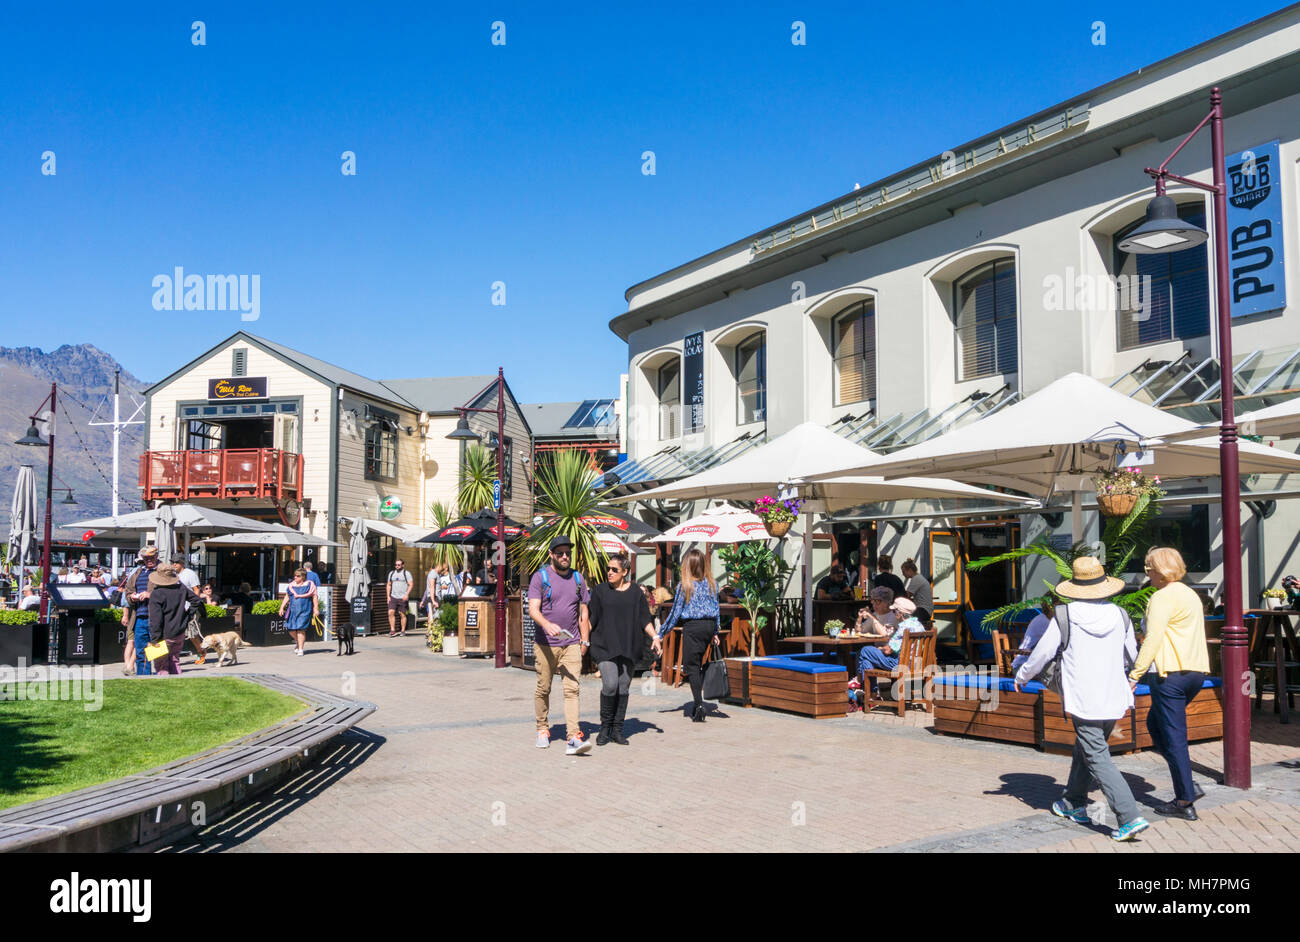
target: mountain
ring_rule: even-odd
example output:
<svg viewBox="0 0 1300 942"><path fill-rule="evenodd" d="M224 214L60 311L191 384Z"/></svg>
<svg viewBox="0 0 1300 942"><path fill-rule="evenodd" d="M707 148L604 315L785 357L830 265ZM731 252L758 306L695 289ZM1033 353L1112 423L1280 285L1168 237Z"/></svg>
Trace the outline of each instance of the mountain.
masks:
<svg viewBox="0 0 1300 942"><path fill-rule="evenodd" d="M0 461L0 541L7 537L14 484L20 464L33 464L36 473L38 524L38 538L43 519L47 450L14 444L27 432L30 414L49 408L40 404L48 396L51 381L59 384L54 465L56 487L72 487L77 506L60 504L66 494L56 491L52 510L55 527L70 521L111 514L112 427L87 425L91 421L111 421L114 375L121 365L109 354L90 344L64 345L48 353L34 347L0 348ZM139 509L138 463L144 437L143 425L125 427L120 442L119 513ZM121 370L121 415L126 419L144 399L140 393L148 384Z"/></svg>

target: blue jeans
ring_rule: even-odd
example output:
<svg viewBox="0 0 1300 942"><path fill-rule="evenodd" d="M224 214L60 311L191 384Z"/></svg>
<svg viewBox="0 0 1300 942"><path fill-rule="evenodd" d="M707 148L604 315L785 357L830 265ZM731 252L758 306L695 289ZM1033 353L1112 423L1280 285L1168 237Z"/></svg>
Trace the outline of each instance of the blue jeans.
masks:
<svg viewBox="0 0 1300 942"><path fill-rule="evenodd" d="M858 667L859 673L868 669L893 670L898 666L898 656L887 648L879 648L872 645L867 645L862 648L859 655Z"/></svg>
<svg viewBox="0 0 1300 942"><path fill-rule="evenodd" d="M134 626L135 655L136 675L149 675L153 674L151 662L146 659L144 651L150 643L150 633L148 617L137 617Z"/></svg>
<svg viewBox="0 0 1300 942"><path fill-rule="evenodd" d="M1202 672L1185 671L1171 672L1162 678L1153 670L1142 678L1151 689L1151 704L1147 719L1147 727L1156 748L1164 758L1169 768L1176 800L1193 801L1193 786L1188 748L1186 713L1187 703L1197 695L1202 688L1205 676Z"/></svg>

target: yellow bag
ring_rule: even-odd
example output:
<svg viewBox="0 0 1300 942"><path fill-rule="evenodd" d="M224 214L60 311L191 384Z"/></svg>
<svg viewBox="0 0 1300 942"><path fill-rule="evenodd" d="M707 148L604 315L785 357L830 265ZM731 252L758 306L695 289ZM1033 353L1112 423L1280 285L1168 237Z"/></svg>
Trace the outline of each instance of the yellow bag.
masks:
<svg viewBox="0 0 1300 942"><path fill-rule="evenodd" d="M144 654L147 660L152 661L167 656L170 652L169 648L165 641L160 641L149 644L145 649Z"/></svg>

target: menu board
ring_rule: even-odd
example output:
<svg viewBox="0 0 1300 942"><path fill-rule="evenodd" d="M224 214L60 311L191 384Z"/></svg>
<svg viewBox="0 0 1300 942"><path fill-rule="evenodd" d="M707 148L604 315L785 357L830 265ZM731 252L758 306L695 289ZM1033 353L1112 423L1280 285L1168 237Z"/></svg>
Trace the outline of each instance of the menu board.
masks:
<svg viewBox="0 0 1300 942"><path fill-rule="evenodd" d="M683 394L686 413L685 432L701 431L705 425L704 410L703 331L686 336L684 340L683 363Z"/></svg>
<svg viewBox="0 0 1300 942"><path fill-rule="evenodd" d="M934 533L930 540L930 556L931 580L933 587L933 596L936 603L954 604L959 601L959 574L957 570L957 560L956 539L953 534L944 534Z"/></svg>

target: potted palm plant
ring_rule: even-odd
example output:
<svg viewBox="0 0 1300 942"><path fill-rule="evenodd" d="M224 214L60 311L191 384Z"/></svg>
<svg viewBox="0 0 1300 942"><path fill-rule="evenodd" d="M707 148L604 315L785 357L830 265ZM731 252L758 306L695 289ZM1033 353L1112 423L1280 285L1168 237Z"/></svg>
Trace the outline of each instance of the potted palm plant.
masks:
<svg viewBox="0 0 1300 942"><path fill-rule="evenodd" d="M763 541L748 541L732 547L721 547L719 557L726 568L728 577L748 615L748 620L737 619L732 621L732 630L728 645L735 652L746 642L751 657L775 652L775 626L769 626L768 612L774 612L781 589L793 568Z"/></svg>
<svg viewBox="0 0 1300 942"><path fill-rule="evenodd" d="M536 470L537 494L535 508L541 519L528 535L511 544L510 554L525 580L549 561L549 543L555 536L566 535L572 542L571 566L583 574L588 581L603 580L608 557L599 542L597 528L581 519L599 514L601 502L609 495L609 489L599 489L600 473L586 452L572 449L551 452L546 461L539 461Z"/></svg>

